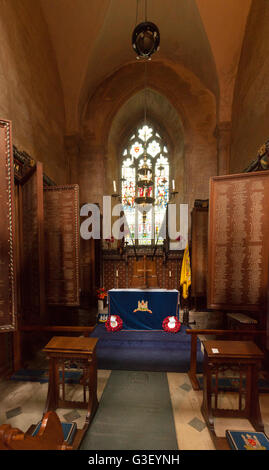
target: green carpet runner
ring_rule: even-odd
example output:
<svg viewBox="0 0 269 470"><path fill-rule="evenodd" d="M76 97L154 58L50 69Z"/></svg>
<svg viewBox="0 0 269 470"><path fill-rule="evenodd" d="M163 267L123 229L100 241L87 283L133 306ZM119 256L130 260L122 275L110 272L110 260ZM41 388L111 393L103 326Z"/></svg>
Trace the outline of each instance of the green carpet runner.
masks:
<svg viewBox="0 0 269 470"><path fill-rule="evenodd" d="M120 371L112 371L102 396L97 412L80 448L82 450L178 450L173 414L166 372Z"/></svg>

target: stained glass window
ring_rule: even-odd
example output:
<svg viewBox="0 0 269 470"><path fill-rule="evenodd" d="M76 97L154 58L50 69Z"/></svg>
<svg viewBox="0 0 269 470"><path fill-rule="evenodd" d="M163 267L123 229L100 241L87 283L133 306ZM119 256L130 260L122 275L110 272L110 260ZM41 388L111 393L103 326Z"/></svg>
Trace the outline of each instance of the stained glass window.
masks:
<svg viewBox="0 0 269 470"><path fill-rule="evenodd" d="M166 215L166 209L169 198L169 159L168 148L161 136L152 126L143 124L137 128L130 138L122 153L121 180L121 195L122 203L128 225L128 232L125 237L125 241L129 245L136 243L136 245L143 245L162 244L164 240L164 234L162 228ZM147 188L137 187L139 172L145 161L152 172L152 185ZM146 196L153 199L153 204L144 207L134 202L137 196Z"/></svg>

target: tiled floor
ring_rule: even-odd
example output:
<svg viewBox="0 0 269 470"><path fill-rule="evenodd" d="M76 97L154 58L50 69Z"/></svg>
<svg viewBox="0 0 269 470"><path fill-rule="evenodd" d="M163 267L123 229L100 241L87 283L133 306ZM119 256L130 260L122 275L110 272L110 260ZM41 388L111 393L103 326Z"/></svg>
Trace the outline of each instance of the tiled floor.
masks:
<svg viewBox="0 0 269 470"><path fill-rule="evenodd" d="M215 450L200 410L203 392L193 390L187 373L167 373L171 401L173 409L175 426L178 442L178 449L183 450ZM6 381L0 380L0 424L6 423L25 431L33 424L37 423L42 415L46 400L48 384L46 383ZM217 313L195 312L190 312L190 322L196 320L195 328L217 328L221 327L222 318ZM225 436L225 429L244 430L252 430L250 423L246 420L239 419L217 418L215 422L216 434L220 437ZM86 410L56 410L61 420L70 421L76 421L78 428L82 428L85 418ZM269 394L262 393L260 397L260 404L263 422L265 426L265 432L269 437ZM111 371L98 370L98 399L100 400ZM226 392L222 398L221 406L232 409L236 404L234 394ZM44 355L35 356L34 363L28 363L28 368L44 368ZM81 386L69 385L67 389L71 396L79 400L81 392Z"/></svg>
<svg viewBox="0 0 269 470"><path fill-rule="evenodd" d="M170 393L174 414L174 418L178 441L178 445L181 450L213 450L215 449L201 413L200 408L202 403L203 391L194 391L191 386L187 374L167 373L168 378ZM224 437L226 429L243 430L251 430L253 429L248 420L243 419L217 418L215 421L215 428L217 436ZM265 431L269 436L269 394L260 394L260 404L263 421L265 425ZM236 402L236 398L234 394L226 392L222 399L222 406L225 408L235 408Z"/></svg>
<svg viewBox="0 0 269 470"><path fill-rule="evenodd" d="M188 375L184 373L168 373L167 375L170 393L174 416L175 426L178 442L178 446L180 450L214 450L214 447L200 411L202 399L202 391L194 391L191 386L189 380ZM16 382L12 380L6 381L1 380L0 383L0 394L1 398L0 409L0 424L7 423L24 431L28 429L31 424L37 423L42 415L46 400L48 383L34 382ZM215 428L218 436L224 436L226 429L240 429L253 430L250 424L247 420L235 419L227 419L217 418ZM61 409L56 411L62 420L69 422L74 420L77 424L79 429L83 426L86 412L82 410ZM266 433L269 435L269 394L260 394L260 404ZM110 371L98 370L98 399L100 400L105 386L110 375ZM80 386L74 385L68 385L67 392L74 398L78 399L81 392ZM234 401L233 394L226 393L223 403L231 407Z"/></svg>
<svg viewBox="0 0 269 470"><path fill-rule="evenodd" d="M24 432L33 424L37 424L42 415L45 406L48 388L48 383L30 382L7 380L2 380L0 383L0 394L1 398L0 407L0 424L9 424L14 427L18 428ZM84 425L86 410L57 409L57 413L61 419L68 422L75 421L80 429ZM100 399L110 373L110 371L100 370L98 373L98 388L97 392L98 400ZM80 400L82 392L81 386L77 385L66 385L67 398Z"/></svg>

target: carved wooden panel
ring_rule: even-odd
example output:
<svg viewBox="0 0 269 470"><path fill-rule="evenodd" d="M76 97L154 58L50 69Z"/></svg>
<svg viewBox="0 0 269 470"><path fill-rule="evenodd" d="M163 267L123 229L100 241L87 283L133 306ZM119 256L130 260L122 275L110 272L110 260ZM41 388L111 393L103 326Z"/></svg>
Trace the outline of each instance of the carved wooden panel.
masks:
<svg viewBox="0 0 269 470"><path fill-rule="evenodd" d="M15 226L14 221L15 215L14 192L14 168L12 148L11 122L0 120L0 331L13 331L16 327L17 304L16 293L15 236Z"/></svg>
<svg viewBox="0 0 269 470"><path fill-rule="evenodd" d="M191 252L192 284L191 288L193 297L201 296L206 297L207 293L207 273L208 251L208 208L194 208L192 212L191 239Z"/></svg>
<svg viewBox="0 0 269 470"><path fill-rule="evenodd" d="M127 259L109 259L103 259L103 287L108 290L115 288L131 288L131 283L135 265L136 264L136 260L134 256L128 256ZM156 263L156 271L158 284L159 288L168 289L179 289L179 283L181 270L182 254L172 259L167 259L166 263L163 262L163 256L156 256L154 259Z"/></svg>
<svg viewBox="0 0 269 470"><path fill-rule="evenodd" d="M135 288L155 288L159 287L157 275L157 267L156 258L152 260L144 256L143 259L135 260L133 262L133 270L132 275L130 281L130 287Z"/></svg>
<svg viewBox="0 0 269 470"><path fill-rule="evenodd" d="M208 308L230 310L230 309L255 311L264 311L266 304L266 295L268 280L269 225L269 212L268 208L269 194L269 171L216 177L211 178L209 215L208 303Z"/></svg>
<svg viewBox="0 0 269 470"><path fill-rule="evenodd" d="M38 161L36 165L27 176L20 186L21 224L22 255L21 270L21 283L22 287L21 291L22 311L23 321L29 323L39 323L45 312L45 296L44 273L44 221L43 198L43 165Z"/></svg>
<svg viewBox="0 0 269 470"><path fill-rule="evenodd" d="M46 297L48 305L55 305L78 306L80 302L79 287L79 238L80 234L79 229L79 189L78 185L68 185L64 186L54 186L44 189L45 229L46 245L45 249L46 269Z"/></svg>

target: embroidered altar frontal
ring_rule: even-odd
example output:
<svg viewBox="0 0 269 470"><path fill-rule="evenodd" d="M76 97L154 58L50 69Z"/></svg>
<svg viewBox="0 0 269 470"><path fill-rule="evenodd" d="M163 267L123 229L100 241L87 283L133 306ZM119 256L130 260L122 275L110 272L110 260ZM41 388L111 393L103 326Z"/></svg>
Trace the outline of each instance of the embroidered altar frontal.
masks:
<svg viewBox="0 0 269 470"><path fill-rule="evenodd" d="M123 322L123 329L128 330L161 330L163 320L168 316L176 316L178 319L179 311L179 294L178 290L152 289L112 289L108 291L108 311L110 315L119 315Z"/></svg>

